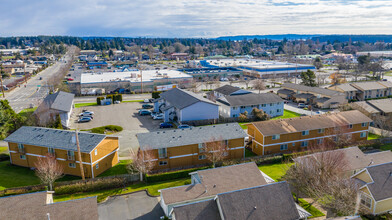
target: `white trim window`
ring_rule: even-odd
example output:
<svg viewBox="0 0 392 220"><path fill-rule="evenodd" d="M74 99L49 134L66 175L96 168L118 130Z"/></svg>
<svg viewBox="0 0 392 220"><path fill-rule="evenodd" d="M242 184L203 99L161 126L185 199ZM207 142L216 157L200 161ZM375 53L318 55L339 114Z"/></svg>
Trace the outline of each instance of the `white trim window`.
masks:
<svg viewBox="0 0 392 220"><path fill-rule="evenodd" d="M96 148L94 152L95 156L97 156L97 150Z"/></svg>
<svg viewBox="0 0 392 220"><path fill-rule="evenodd" d="M280 144L280 149L281 151L286 150L288 150L288 145L286 144L282 144L281 146Z"/></svg>
<svg viewBox="0 0 392 220"><path fill-rule="evenodd" d="M367 127L369 125L367 124L369 123L365 122L360 125L363 127Z"/></svg>
<svg viewBox="0 0 392 220"><path fill-rule="evenodd" d="M48 153L52 155L55 155L55 151L54 148L50 147L48 149Z"/></svg>
<svg viewBox="0 0 392 220"><path fill-rule="evenodd" d="M352 123L351 125L350 123L348 126L348 129L352 129L353 127Z"/></svg>
<svg viewBox="0 0 392 220"><path fill-rule="evenodd" d="M317 139L317 143L318 145L323 144L323 139Z"/></svg>
<svg viewBox="0 0 392 220"><path fill-rule="evenodd" d="M318 128L318 133L320 133L320 134L325 132L325 129L323 128L319 129Z"/></svg>
<svg viewBox="0 0 392 220"><path fill-rule="evenodd" d="M75 158L74 151L67 151L67 154L68 160L75 160Z"/></svg>
<svg viewBox="0 0 392 220"><path fill-rule="evenodd" d="M203 160L206 159L206 155L202 154L204 155L199 155L198 158L199 160Z"/></svg>
<svg viewBox="0 0 392 220"><path fill-rule="evenodd" d="M302 141L301 143L301 147L307 147L308 145L308 141Z"/></svg>
<svg viewBox="0 0 392 220"><path fill-rule="evenodd" d="M372 199L368 196L363 193L361 193L361 204L365 206L370 209L372 205Z"/></svg>
<svg viewBox="0 0 392 220"><path fill-rule="evenodd" d="M204 153L206 148L206 143L199 143L198 145L199 153Z"/></svg>
<svg viewBox="0 0 392 220"><path fill-rule="evenodd" d="M280 135L278 133L277 135L273 135L272 138L272 140L276 140L280 139Z"/></svg>
<svg viewBox="0 0 392 220"><path fill-rule="evenodd" d="M164 166L168 164L168 162L166 161L159 161L159 166Z"/></svg>
<svg viewBox="0 0 392 220"><path fill-rule="evenodd" d="M68 166L71 168L76 168L76 163L68 163Z"/></svg>
<svg viewBox="0 0 392 220"><path fill-rule="evenodd" d="M95 166L96 169L99 169L99 164L98 162Z"/></svg>
<svg viewBox="0 0 392 220"><path fill-rule="evenodd" d="M161 148L157 150L159 151L158 152L159 158L167 158L167 148Z"/></svg>
<svg viewBox="0 0 392 220"><path fill-rule="evenodd" d="M305 130L307 131L302 131L302 136L306 136L309 135L309 130Z"/></svg>
<svg viewBox="0 0 392 220"><path fill-rule="evenodd" d="M18 150L20 153L24 153L25 152L24 145L19 143L18 144Z"/></svg>
<svg viewBox="0 0 392 220"><path fill-rule="evenodd" d="M20 159L25 160L26 160L26 155L21 154L20 157Z"/></svg>
<svg viewBox="0 0 392 220"><path fill-rule="evenodd" d="M360 138L365 138L367 136L367 132L361 132L360 134Z"/></svg>

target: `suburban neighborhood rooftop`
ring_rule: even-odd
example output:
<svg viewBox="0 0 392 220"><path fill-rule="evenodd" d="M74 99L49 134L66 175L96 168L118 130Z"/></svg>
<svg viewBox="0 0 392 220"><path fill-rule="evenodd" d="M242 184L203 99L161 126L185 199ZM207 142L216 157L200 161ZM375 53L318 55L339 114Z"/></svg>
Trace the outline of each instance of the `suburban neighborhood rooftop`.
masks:
<svg viewBox="0 0 392 220"><path fill-rule="evenodd" d="M392 162L387 162L389 163L380 164L367 167L366 169L373 181L373 182L367 184L367 186L375 200L378 201L392 197Z"/></svg>
<svg viewBox="0 0 392 220"><path fill-rule="evenodd" d="M170 103L170 106L174 106L178 109L182 109L198 102L204 102L216 105L215 103L201 96L191 92L177 88L173 88L161 94L160 93L160 97L166 100Z"/></svg>
<svg viewBox="0 0 392 220"><path fill-rule="evenodd" d="M342 93L335 91L318 87L311 87L303 85L290 83L286 83L281 86L284 88L285 88L302 91L305 92L310 92L324 95L329 96L339 95L343 95Z"/></svg>
<svg viewBox="0 0 392 220"><path fill-rule="evenodd" d="M249 93L247 94L240 95L226 96L222 97L217 100L219 102L227 105L234 106L241 106L258 105L263 104L276 103L283 102L283 98L282 100L278 95L271 93L263 93L261 94Z"/></svg>

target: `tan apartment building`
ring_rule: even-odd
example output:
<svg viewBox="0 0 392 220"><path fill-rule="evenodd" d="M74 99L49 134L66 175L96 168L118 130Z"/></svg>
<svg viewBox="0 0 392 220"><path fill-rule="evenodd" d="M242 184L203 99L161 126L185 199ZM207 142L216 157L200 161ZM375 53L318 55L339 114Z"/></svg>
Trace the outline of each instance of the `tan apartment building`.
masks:
<svg viewBox="0 0 392 220"><path fill-rule="evenodd" d="M392 211L392 162L381 164L367 167L361 171L351 177L354 179L360 184L360 191L361 205L374 215L386 213Z"/></svg>
<svg viewBox="0 0 392 220"><path fill-rule="evenodd" d="M342 135L346 135L354 141L366 140L368 135L369 124L372 120L357 110L349 111L335 113L329 113L320 115L308 116L293 118L255 122L248 125L248 134L252 142L251 147L253 152L259 155L264 155L284 153L288 153L296 151L300 151L311 145L322 144L326 138L337 140Z"/></svg>
<svg viewBox="0 0 392 220"><path fill-rule="evenodd" d="M238 123L230 123L226 124L220 124L208 126L196 127L181 129L168 130L137 134L137 138L140 146L140 150L145 151L152 151L155 163L154 170L160 170L178 168L188 168L196 165L212 163L207 158L206 146L210 143L214 143L221 144L227 150L223 151L227 159L243 158L245 153L245 138L247 135Z"/></svg>
<svg viewBox="0 0 392 220"><path fill-rule="evenodd" d="M358 90L356 93L357 95L357 100L362 101L368 99L378 98L387 97L392 95L392 83L387 81L371 81L367 82L363 82L353 83L350 85Z"/></svg>
<svg viewBox="0 0 392 220"><path fill-rule="evenodd" d="M38 157L44 157L48 154L54 155L59 163L63 168L65 174L81 176L75 135L74 131L36 127L31 127L25 126L20 128L5 139L8 143L10 155L11 164L26 167L34 168ZM106 170L118 163L118 150L119 146L118 137L111 137L101 134L96 134L83 132L79 132L78 137L80 145L82 161L85 176L88 178L94 178Z"/></svg>

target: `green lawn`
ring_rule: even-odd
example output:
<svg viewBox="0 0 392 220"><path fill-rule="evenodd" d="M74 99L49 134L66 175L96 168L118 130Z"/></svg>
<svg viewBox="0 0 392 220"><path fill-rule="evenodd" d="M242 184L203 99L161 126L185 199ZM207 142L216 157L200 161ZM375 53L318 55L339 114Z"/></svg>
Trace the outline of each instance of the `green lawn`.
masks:
<svg viewBox="0 0 392 220"><path fill-rule="evenodd" d="M109 196L118 195L147 189L150 195L159 196L158 190L166 188L180 186L192 183L191 182L190 178L184 178L186 179L181 179L173 181L173 180L161 182L154 183L148 184L150 183L144 183L134 184L127 187L126 186L126 190L122 189L117 189L103 190L92 192L82 193L78 193L70 195L60 195L54 197L55 202L64 201L73 199L77 199L86 197L97 196L98 202L102 202Z"/></svg>
<svg viewBox="0 0 392 220"><path fill-rule="evenodd" d="M288 168L294 164L295 163L290 163L288 164L284 163L281 163L277 164L271 164L263 165L259 166L259 169L267 175L276 181L281 181L281 179L285 174Z"/></svg>
<svg viewBox="0 0 392 220"><path fill-rule="evenodd" d="M40 184L40 181L38 177L36 177L34 171L33 171L28 168L12 165L11 165L9 161L4 161L0 162L0 190L2 190L8 188L18 187L31 185L35 185ZM80 177L70 176L67 175L57 181L67 181L71 180L80 179Z"/></svg>
<svg viewBox="0 0 392 220"><path fill-rule="evenodd" d="M110 176L117 175L126 174L128 173L127 166L127 164L130 162L127 160L121 160L118 164L100 174L99 177Z"/></svg>
<svg viewBox="0 0 392 220"><path fill-rule="evenodd" d="M8 147L0 147L0 154L5 151L8 150Z"/></svg>
<svg viewBox="0 0 392 220"><path fill-rule="evenodd" d="M250 150L249 151L246 147L245 150L245 157L250 157L257 156L257 154L256 154Z"/></svg>
<svg viewBox="0 0 392 220"><path fill-rule="evenodd" d="M387 145L383 145L379 148L384 151L391 150L392 152L392 144L385 144Z"/></svg>
<svg viewBox="0 0 392 220"><path fill-rule="evenodd" d="M312 215L310 218L321 217L321 216L325 216L325 214L320 211L316 208L314 207L309 203L304 200L305 199L300 198L298 199L299 201L299 205Z"/></svg>
<svg viewBox="0 0 392 220"><path fill-rule="evenodd" d="M95 102L93 103L77 103L75 104L75 108L77 108L89 106L95 106L98 104Z"/></svg>
<svg viewBox="0 0 392 220"><path fill-rule="evenodd" d="M125 103L132 102L142 102L145 100L129 100L127 101L121 101Z"/></svg>
<svg viewBox="0 0 392 220"><path fill-rule="evenodd" d="M35 108L31 108L23 109L21 112L17 113L21 116L26 117L32 116L30 115L38 108L36 107Z"/></svg>
<svg viewBox="0 0 392 220"><path fill-rule="evenodd" d="M372 140L381 138L381 136L376 134L370 133L368 135L368 140Z"/></svg>

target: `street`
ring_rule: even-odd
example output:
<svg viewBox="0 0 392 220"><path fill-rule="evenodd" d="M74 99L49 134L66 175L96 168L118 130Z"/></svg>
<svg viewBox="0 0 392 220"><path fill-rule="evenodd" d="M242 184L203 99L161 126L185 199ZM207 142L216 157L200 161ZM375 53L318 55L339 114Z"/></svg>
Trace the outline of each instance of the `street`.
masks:
<svg viewBox="0 0 392 220"><path fill-rule="evenodd" d="M15 112L19 112L26 108L30 108L30 105L37 107L45 96L47 95L48 91L46 87L47 81L53 76L58 73L62 66L66 66L68 62L72 62L72 57L75 52L75 47L71 47L63 57L62 59L51 66L40 72L27 81L27 84L23 84L9 92L5 93L5 98L9 101L11 106ZM42 76L42 80L38 79Z"/></svg>

